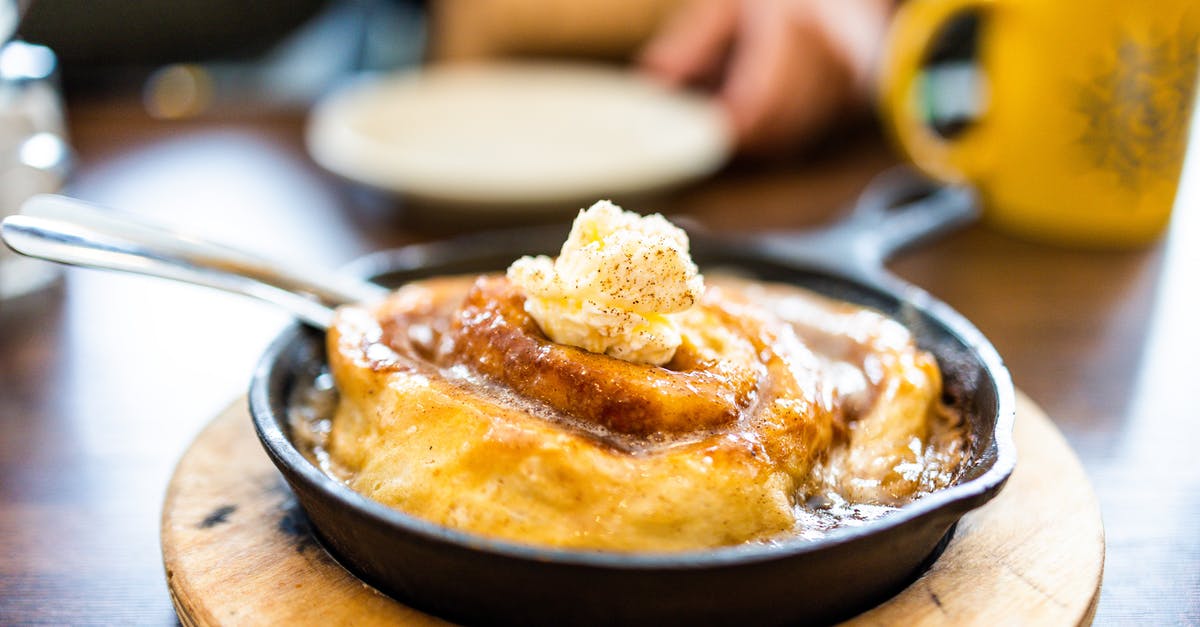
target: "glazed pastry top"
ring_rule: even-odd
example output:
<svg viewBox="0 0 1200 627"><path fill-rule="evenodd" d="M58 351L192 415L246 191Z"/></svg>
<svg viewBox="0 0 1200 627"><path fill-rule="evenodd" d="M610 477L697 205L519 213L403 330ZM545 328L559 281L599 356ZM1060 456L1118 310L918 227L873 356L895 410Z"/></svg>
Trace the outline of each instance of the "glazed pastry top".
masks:
<svg viewBox="0 0 1200 627"><path fill-rule="evenodd" d="M408 284L375 308L343 307L328 338L329 362L341 396L328 433L313 444L331 470L358 491L410 514L455 528L525 543L606 550L681 550L822 534L833 526L860 522L953 482L967 445L959 418L941 405L941 378L933 357L917 348L907 328L881 314L791 287L716 276L694 306L677 316L680 346L663 366L628 362L549 340L526 309L526 295L503 276L440 278Z"/></svg>

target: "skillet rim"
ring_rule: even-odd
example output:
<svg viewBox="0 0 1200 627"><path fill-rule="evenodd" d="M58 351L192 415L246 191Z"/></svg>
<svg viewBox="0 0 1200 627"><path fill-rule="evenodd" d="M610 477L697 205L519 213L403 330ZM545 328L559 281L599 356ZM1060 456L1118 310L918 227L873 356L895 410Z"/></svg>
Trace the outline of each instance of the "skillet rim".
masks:
<svg viewBox="0 0 1200 627"><path fill-rule="evenodd" d="M646 571L668 571L714 569L794 558L825 551L926 519L944 520L947 526L994 497L1010 476L1017 460L1013 435L1016 399L1011 377L997 351L978 329L959 313L920 288L884 274L878 285L831 269L784 263L744 248L732 247L726 249L748 266L770 264L851 284L856 288L896 299L903 308L912 308L932 320L973 354L988 375L979 384L992 386L996 399L996 414L991 422L991 445L980 450L975 464L991 464L983 473L964 482L930 493L883 517L859 526L838 528L818 540L791 538L777 541L673 552L625 552L547 547L492 538L435 524L379 503L324 474L303 455L283 431L288 417L277 415L273 399L285 407L287 399L275 399L270 390L273 370L281 365L288 349L314 331L296 322L285 328L267 348L253 372L249 396L250 411L257 435L275 464L285 466L324 496L398 532L427 541L504 558L569 566ZM353 263L351 267L372 269L370 276L413 269L395 261L410 249L403 248L369 254ZM471 258L470 254L452 255L439 261L461 261Z"/></svg>

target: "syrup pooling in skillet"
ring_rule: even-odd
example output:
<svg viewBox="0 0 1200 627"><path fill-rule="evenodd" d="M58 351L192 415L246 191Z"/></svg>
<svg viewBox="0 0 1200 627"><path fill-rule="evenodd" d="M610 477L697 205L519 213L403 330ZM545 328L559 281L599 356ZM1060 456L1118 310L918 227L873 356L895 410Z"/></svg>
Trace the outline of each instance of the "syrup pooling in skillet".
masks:
<svg viewBox="0 0 1200 627"><path fill-rule="evenodd" d="M664 367L634 364L549 342L523 313L517 294L502 276L445 278L409 284L377 309L344 308L328 339L331 373L339 391L307 389L292 405L293 432L315 464L356 490L407 513L451 527L523 543L609 550L668 551L821 536L839 526L861 524L955 481L969 443L960 418L941 404L941 380L932 357L916 348L907 329L883 315L788 286L709 276L710 290L680 321L684 344Z"/></svg>

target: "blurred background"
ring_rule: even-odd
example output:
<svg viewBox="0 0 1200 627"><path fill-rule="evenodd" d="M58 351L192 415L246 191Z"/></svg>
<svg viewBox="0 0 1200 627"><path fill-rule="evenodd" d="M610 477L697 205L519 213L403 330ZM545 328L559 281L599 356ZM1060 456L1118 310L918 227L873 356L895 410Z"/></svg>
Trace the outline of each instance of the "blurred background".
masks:
<svg viewBox="0 0 1200 627"><path fill-rule="evenodd" d="M1105 576L1096 623L1189 624L1200 620L1200 471L1193 457L1200 426L1190 394L1200 342L1194 272L1200 265L1200 179L1195 152L1183 166L1196 85L1196 14L1147 30L1154 41L1086 39L1113 27L1081 17L1104 11L1065 1L1046 11L1036 47L985 44L1010 28L985 9L958 10L918 43L919 75L889 102L886 76L905 48L892 29L903 4L882 0L642 0L266 0L0 0L0 215L11 215L33 193L59 191L302 267L337 267L368 252L499 226L567 220L597 194L586 180L545 202L538 180L573 181L572 164L605 163L616 171L613 199L634 210L672 214L721 233L772 233L815 227L838 218L878 173L915 160L927 174L979 188L990 210L983 221L902 256L890 268L960 310L996 344L1020 387L1045 409L1078 453L1098 493L1108 535ZM171 469L200 429L244 392L257 357L289 318L262 305L181 285L73 269L28 260L0 250L0 623L158 624L175 622L161 567L157 523ZM500 105L517 88L476 81L444 105L445 83L422 82L447 64L501 60L582 64L595 70L615 104L572 117L550 107L525 117ZM984 117L1007 111L977 170L946 171L913 146L977 143ZM1126 175L1094 179L1084 166L1059 168L1050 152L1022 142L1056 135L1097 154L1097 168L1125 168ZM462 200L464 188L490 193L487 168L529 171L529 163L565 169L552 177L532 175L502 203ZM1152 217L1083 245L1060 234L1131 214L1143 198L1156 198ZM522 74L521 91L587 110L568 79L541 82ZM1071 227L998 222L990 207L1024 203L1035 217L1070 215ZM418 164L447 164L437 173L373 167L416 145ZM1124 3L1128 24L1171 17L1165 4ZM1068 130L1050 112L1093 111ZM920 122L915 140L900 129L900 110ZM1146 167L1157 173L1161 188L1140 188ZM1079 67L1056 76L1029 68Z"/></svg>
<svg viewBox="0 0 1200 627"><path fill-rule="evenodd" d="M26 7L18 35L24 40L51 47L62 62L62 84L69 93L97 96L129 88L146 90L147 106L155 115L178 117L203 113L212 107L234 103L301 106L329 88L337 78L355 71L390 68L418 62L424 54L424 7L418 3L377 1L339 2L302 0L245 5L235 2L130 3L120 2L32 2ZM180 81L189 70L195 83L190 88L199 90L188 104Z"/></svg>

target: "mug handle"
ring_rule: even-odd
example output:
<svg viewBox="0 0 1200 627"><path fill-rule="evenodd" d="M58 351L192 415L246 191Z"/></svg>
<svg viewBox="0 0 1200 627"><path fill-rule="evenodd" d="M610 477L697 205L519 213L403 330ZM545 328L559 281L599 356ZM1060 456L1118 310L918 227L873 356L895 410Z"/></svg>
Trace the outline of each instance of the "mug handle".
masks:
<svg viewBox="0 0 1200 627"><path fill-rule="evenodd" d="M911 0L901 4L895 14L888 38L887 52L880 76L880 103L884 117L890 122L891 132L916 165L934 178L953 183L977 182L976 176L986 170L985 159L988 153L982 120L978 120L961 136L949 141L933 132L918 113L914 90L930 43L943 25L956 14L969 9L986 9L994 6L994 0Z"/></svg>

